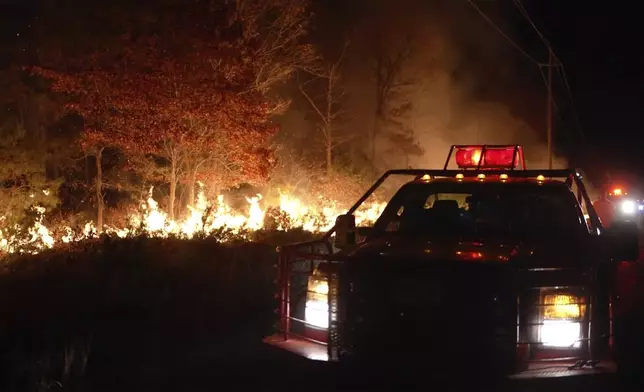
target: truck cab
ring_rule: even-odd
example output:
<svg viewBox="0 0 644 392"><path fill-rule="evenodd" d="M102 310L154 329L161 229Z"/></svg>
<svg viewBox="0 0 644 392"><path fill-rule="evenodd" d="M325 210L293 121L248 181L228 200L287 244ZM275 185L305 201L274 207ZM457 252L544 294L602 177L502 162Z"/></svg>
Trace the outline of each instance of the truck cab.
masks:
<svg viewBox="0 0 644 392"><path fill-rule="evenodd" d="M526 170L522 146L452 146L442 170L392 170L384 174L346 214L338 217L334 228L321 240L279 248L279 276L280 320L278 332L265 341L313 360L359 363L387 363L439 370L465 361L480 364L479 370L509 378L554 377L617 371L629 338L616 335L619 263L636 263L639 254L637 226L618 221L609 231L603 228L589 198L580 175L576 170ZM411 179L398 189L372 228L355 228L354 211L391 176L407 176Z"/></svg>

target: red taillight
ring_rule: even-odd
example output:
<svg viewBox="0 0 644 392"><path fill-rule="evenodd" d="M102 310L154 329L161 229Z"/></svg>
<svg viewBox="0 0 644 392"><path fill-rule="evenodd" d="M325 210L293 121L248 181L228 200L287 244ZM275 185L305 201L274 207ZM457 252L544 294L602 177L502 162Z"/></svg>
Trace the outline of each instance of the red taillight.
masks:
<svg viewBox="0 0 644 392"><path fill-rule="evenodd" d="M517 156L516 146L498 148L490 147L486 147L484 152L480 147L471 147L461 148L456 151L455 157L457 165L461 168L516 168L520 162Z"/></svg>
<svg viewBox="0 0 644 392"><path fill-rule="evenodd" d="M484 254L481 252L460 251L459 251L457 251L456 254L459 259L472 261L481 260L484 258Z"/></svg>

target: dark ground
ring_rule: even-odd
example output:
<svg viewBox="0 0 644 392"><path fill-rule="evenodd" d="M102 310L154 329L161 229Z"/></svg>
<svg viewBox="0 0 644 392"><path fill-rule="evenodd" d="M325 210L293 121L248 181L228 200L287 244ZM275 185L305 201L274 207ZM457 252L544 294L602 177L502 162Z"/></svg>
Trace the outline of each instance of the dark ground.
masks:
<svg viewBox="0 0 644 392"><path fill-rule="evenodd" d="M262 338L273 332L272 326L276 319L274 246L254 244L220 245L211 240L178 241L151 239L135 239L96 243L12 261L0 277L0 391L101 391L138 392L240 390L280 391L289 390L321 391L326 390L426 390L441 384L456 390L474 387L478 390L566 391L625 390L608 377L524 382L514 385L485 384L473 377L478 364L464 361L453 366L453 374L432 374L431 370L398 374L380 369L344 369L333 365L305 360L262 343Z"/></svg>

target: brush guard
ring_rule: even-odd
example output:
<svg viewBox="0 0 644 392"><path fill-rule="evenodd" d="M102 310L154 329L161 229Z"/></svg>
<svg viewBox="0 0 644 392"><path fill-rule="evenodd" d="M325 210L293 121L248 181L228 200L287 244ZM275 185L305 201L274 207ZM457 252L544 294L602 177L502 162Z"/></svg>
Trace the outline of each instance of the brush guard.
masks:
<svg viewBox="0 0 644 392"><path fill-rule="evenodd" d="M608 296L602 300L608 301L607 314L598 313L602 307L598 306L598 276L596 268L590 268L582 272L574 268L533 268L518 270L519 282L517 301L517 356L518 372L510 377L515 379L530 378L541 378L616 372L616 367L612 359L613 325L612 296ZM579 348L547 347L539 337L542 327L546 324L542 312L548 305L543 302L545 295L557 293L576 296L580 299L579 303L568 305L580 305L586 308L580 320L573 322L579 324L580 337L575 343L579 343Z"/></svg>
<svg viewBox="0 0 644 392"><path fill-rule="evenodd" d="M278 248L278 277L277 281L279 289L278 333L266 339L266 342L288 350L310 359L335 362L339 360L340 354L339 350L341 346L340 337L339 279L339 272L341 261L330 261L332 256L333 248L330 241L326 239L285 246ZM307 322L298 309L292 309L301 303L301 296L306 301L308 279L319 265L326 265L326 276L329 288L327 296L328 314L328 328L321 338L316 339L300 331L306 328L319 328Z"/></svg>
<svg viewBox="0 0 644 392"><path fill-rule="evenodd" d="M563 285L556 282L560 278L579 271L568 268L537 268L516 270L521 284L516 290L516 349L514 373L507 375L510 379L528 379L612 373L617 369L612 360L613 325L612 304L610 298L608 320L595 316L595 270L587 270L572 284ZM321 240L279 248L279 316L278 333L266 339L266 342L309 359L328 362L337 362L342 359L345 349L342 335L343 312L340 301L340 284L339 275L343 261L335 259L332 254L332 246L328 241ZM545 349L544 344L538 337L538 331L544 324L541 310L547 305L543 303L543 292L552 290L571 293L579 297L586 308L583 316L579 321L580 330L579 347L574 349L552 348ZM323 264L327 266L326 271L328 282L328 328L323 338L313 338L299 331L307 327L314 327L294 311L292 305L302 293L306 293L306 279ZM593 325L606 325L602 335L594 334ZM555 282L550 284L538 283L543 280Z"/></svg>

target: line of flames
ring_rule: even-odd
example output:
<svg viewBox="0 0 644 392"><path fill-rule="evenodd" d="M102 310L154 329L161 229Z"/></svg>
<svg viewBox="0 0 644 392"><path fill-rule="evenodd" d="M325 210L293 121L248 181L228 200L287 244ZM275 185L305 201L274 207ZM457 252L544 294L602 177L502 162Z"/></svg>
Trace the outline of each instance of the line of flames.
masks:
<svg viewBox="0 0 644 392"><path fill-rule="evenodd" d="M261 230L264 226L268 208L261 205L262 195L258 194L254 197L246 197L248 208L247 212L234 211L225 201L223 195L218 196L216 203L210 204L201 188L198 193L195 206L188 206L189 215L181 221L172 221L167 214L159 208L158 202L153 199L151 188L147 200L142 201L140 213L129 218L131 228L104 227L103 232L123 238L134 234L135 230L141 230L151 236L162 237L174 235L189 239L199 232L207 234L223 229L236 233ZM69 227L64 227L60 236L55 239L51 230L42 223L46 211L45 207L33 206L39 217L28 230L28 238L19 241L0 230L0 253L36 253L40 250L54 247L59 243L67 243L98 237L98 232L93 221L87 222L81 230L75 231ZM279 206L274 206L286 219L280 221L276 229L282 231L298 228L311 232L323 232L332 228L336 217L345 211L332 202L330 207L319 208L308 206L297 198L286 194L280 194ZM366 205L355 213L357 224L364 224L375 221L384 209L386 203L373 202Z"/></svg>

